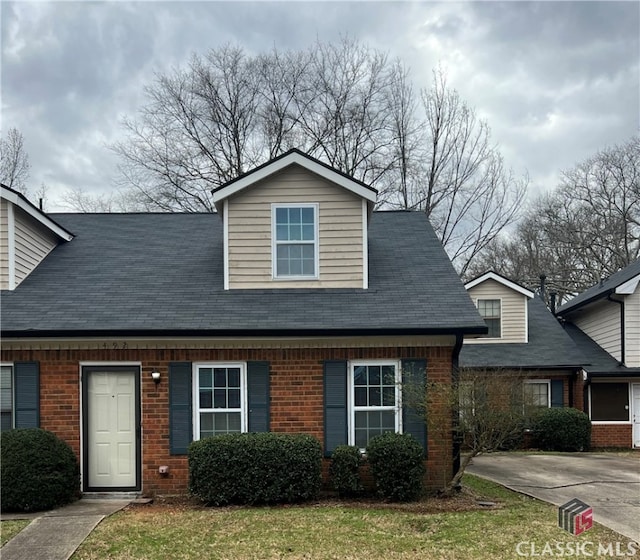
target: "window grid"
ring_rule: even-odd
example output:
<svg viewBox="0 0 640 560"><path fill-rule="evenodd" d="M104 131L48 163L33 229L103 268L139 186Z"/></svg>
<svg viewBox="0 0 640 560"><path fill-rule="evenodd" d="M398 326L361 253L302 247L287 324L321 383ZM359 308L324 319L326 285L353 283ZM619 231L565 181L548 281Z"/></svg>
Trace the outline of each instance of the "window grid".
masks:
<svg viewBox="0 0 640 560"><path fill-rule="evenodd" d="M398 380L399 366L395 363L369 363L352 364L351 371L351 382L352 424L351 437L352 443L361 449L365 449L370 439L375 436L387 432L396 432L400 430L400 410Z"/></svg>
<svg viewBox="0 0 640 560"><path fill-rule="evenodd" d="M290 205L272 205L273 234L273 278L316 278L318 265L318 238L317 227L318 213L316 204L294 204Z"/></svg>
<svg viewBox="0 0 640 560"><path fill-rule="evenodd" d="M525 404L536 407L548 408L550 405L550 385L549 381L528 381L524 383L525 399Z"/></svg>
<svg viewBox="0 0 640 560"><path fill-rule="evenodd" d="M198 422L196 435L197 439L223 434L244 432L244 408L243 404L244 378L244 368L238 364L207 364L196 366L197 380L197 418Z"/></svg>

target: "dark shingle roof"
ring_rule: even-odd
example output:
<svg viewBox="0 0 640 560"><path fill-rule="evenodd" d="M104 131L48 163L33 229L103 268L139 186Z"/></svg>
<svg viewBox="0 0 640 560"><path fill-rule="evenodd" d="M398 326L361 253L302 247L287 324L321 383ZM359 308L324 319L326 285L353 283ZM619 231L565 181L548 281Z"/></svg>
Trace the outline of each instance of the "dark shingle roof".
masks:
<svg viewBox="0 0 640 560"><path fill-rule="evenodd" d="M585 362L585 358L559 323L546 307L542 300L537 296L528 301L528 343L502 343L468 344L463 345L460 356L460 366L465 367L477 367L524 368L528 369L547 368L576 368Z"/></svg>
<svg viewBox="0 0 640 560"><path fill-rule="evenodd" d="M424 214L416 212L377 212L372 215L369 232L369 289L297 289L223 290L222 220L215 214L57 214L54 219L76 234L75 239L56 248L14 292L2 292L2 335L79 336L86 333L205 334L333 333L342 334L469 332L487 332L482 321Z"/></svg>
<svg viewBox="0 0 640 560"><path fill-rule="evenodd" d="M623 284L640 273L640 258L623 269L615 273L608 278L584 291L565 304L558 308L557 313L561 315L566 313L590 302L605 297L614 292L617 287Z"/></svg>
<svg viewBox="0 0 640 560"><path fill-rule="evenodd" d="M586 364L583 368L591 375L618 376L640 375L640 368L629 368L622 365L605 350L579 328L568 322L565 326L566 333L570 336L581 352L585 357Z"/></svg>

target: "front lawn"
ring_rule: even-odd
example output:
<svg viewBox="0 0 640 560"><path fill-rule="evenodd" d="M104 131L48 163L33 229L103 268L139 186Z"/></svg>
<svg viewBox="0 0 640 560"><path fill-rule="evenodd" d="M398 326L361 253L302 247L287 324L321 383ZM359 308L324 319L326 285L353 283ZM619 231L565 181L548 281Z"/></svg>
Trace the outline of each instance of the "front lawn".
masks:
<svg viewBox="0 0 640 560"><path fill-rule="evenodd" d="M103 521L74 554L72 560L113 558L178 559L280 559L394 559L398 558L443 559L468 559L475 558L508 559L519 558L515 547L522 541L532 542L539 553L546 543L578 543L587 541L604 544L620 542L626 548L628 540L598 525L581 536L574 537L556 526L556 508L471 476L465 476L465 497L449 500L428 500L415 504L400 505L329 501L299 506L202 508L180 505L131 506ZM484 509L476 504L476 498L495 501L498 505ZM531 544L519 549L532 555Z"/></svg>
<svg viewBox="0 0 640 560"><path fill-rule="evenodd" d="M5 543L16 535L25 527L30 523L30 520L7 520L1 522L0 527L0 546L3 546Z"/></svg>

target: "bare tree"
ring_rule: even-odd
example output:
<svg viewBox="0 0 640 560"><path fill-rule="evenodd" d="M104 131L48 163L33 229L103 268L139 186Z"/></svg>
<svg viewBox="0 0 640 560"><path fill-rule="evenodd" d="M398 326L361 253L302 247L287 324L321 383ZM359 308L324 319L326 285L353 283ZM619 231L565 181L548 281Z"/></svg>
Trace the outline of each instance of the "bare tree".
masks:
<svg viewBox="0 0 640 560"><path fill-rule="evenodd" d="M447 441L451 435L459 443L458 470L443 485L443 494L451 494L458 488L466 469L474 457L486 453L516 446L522 441L525 430L541 409L537 404L533 395L527 391L524 382L527 377L524 372L497 368L462 369L455 383L428 383L426 389L418 384L403 385L403 403L424 419L429 433L439 439Z"/></svg>
<svg viewBox="0 0 640 560"><path fill-rule="evenodd" d="M15 128L10 128L7 133L7 137L0 139L0 182L6 186L26 195L28 191L26 183L29 176L29 171L30 167L28 155L25 149L23 135Z"/></svg>
<svg viewBox="0 0 640 560"><path fill-rule="evenodd" d="M494 241L476 261L469 271L469 276L493 269L525 285L533 285L540 274L546 274L549 289L558 292L562 300L580 292L626 266L640 257L640 138L636 136L623 144L602 150L592 157L563 173L561 183L554 192L539 197L511 235Z"/></svg>
<svg viewBox="0 0 640 560"><path fill-rule="evenodd" d="M80 188L67 189L60 197L60 205L73 212L94 213L149 212L154 210L153 206L145 206L143 202L138 195L134 191L119 190L109 193L95 194L89 193Z"/></svg>

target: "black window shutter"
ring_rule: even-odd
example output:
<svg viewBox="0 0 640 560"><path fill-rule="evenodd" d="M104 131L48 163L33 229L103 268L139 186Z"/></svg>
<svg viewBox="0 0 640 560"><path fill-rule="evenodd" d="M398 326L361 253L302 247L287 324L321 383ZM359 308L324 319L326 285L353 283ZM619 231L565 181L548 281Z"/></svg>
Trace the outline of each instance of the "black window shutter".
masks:
<svg viewBox="0 0 640 560"><path fill-rule="evenodd" d="M551 380L551 407L564 407L564 402L563 388L564 382L560 378L559 380Z"/></svg>
<svg viewBox="0 0 640 560"><path fill-rule="evenodd" d="M269 362L263 361L249 361L247 364L247 389L248 413L248 432L268 432L270 427L270 413L269 409L270 401L270 388L269 375L270 369Z"/></svg>
<svg viewBox="0 0 640 560"><path fill-rule="evenodd" d="M14 380L15 386L14 390L15 400L14 404L15 408L15 428L36 428L40 426L39 397L39 362L16 362L14 365Z"/></svg>
<svg viewBox="0 0 640 560"><path fill-rule="evenodd" d="M192 440L193 431L192 424L192 364L188 362L171 362L169 366L169 419L170 441L170 455L187 455L188 447Z"/></svg>
<svg viewBox="0 0 640 560"><path fill-rule="evenodd" d="M324 455L329 458L337 446L348 443L347 425L347 361L324 361Z"/></svg>
<svg viewBox="0 0 640 560"><path fill-rule="evenodd" d="M420 395L426 395L427 364L425 359L407 359L402 361L402 383L407 386L407 393L422 398ZM410 433L422 446L426 456L427 450L427 436L426 419L424 416L424 406L419 408L404 405L402 412L403 433Z"/></svg>

